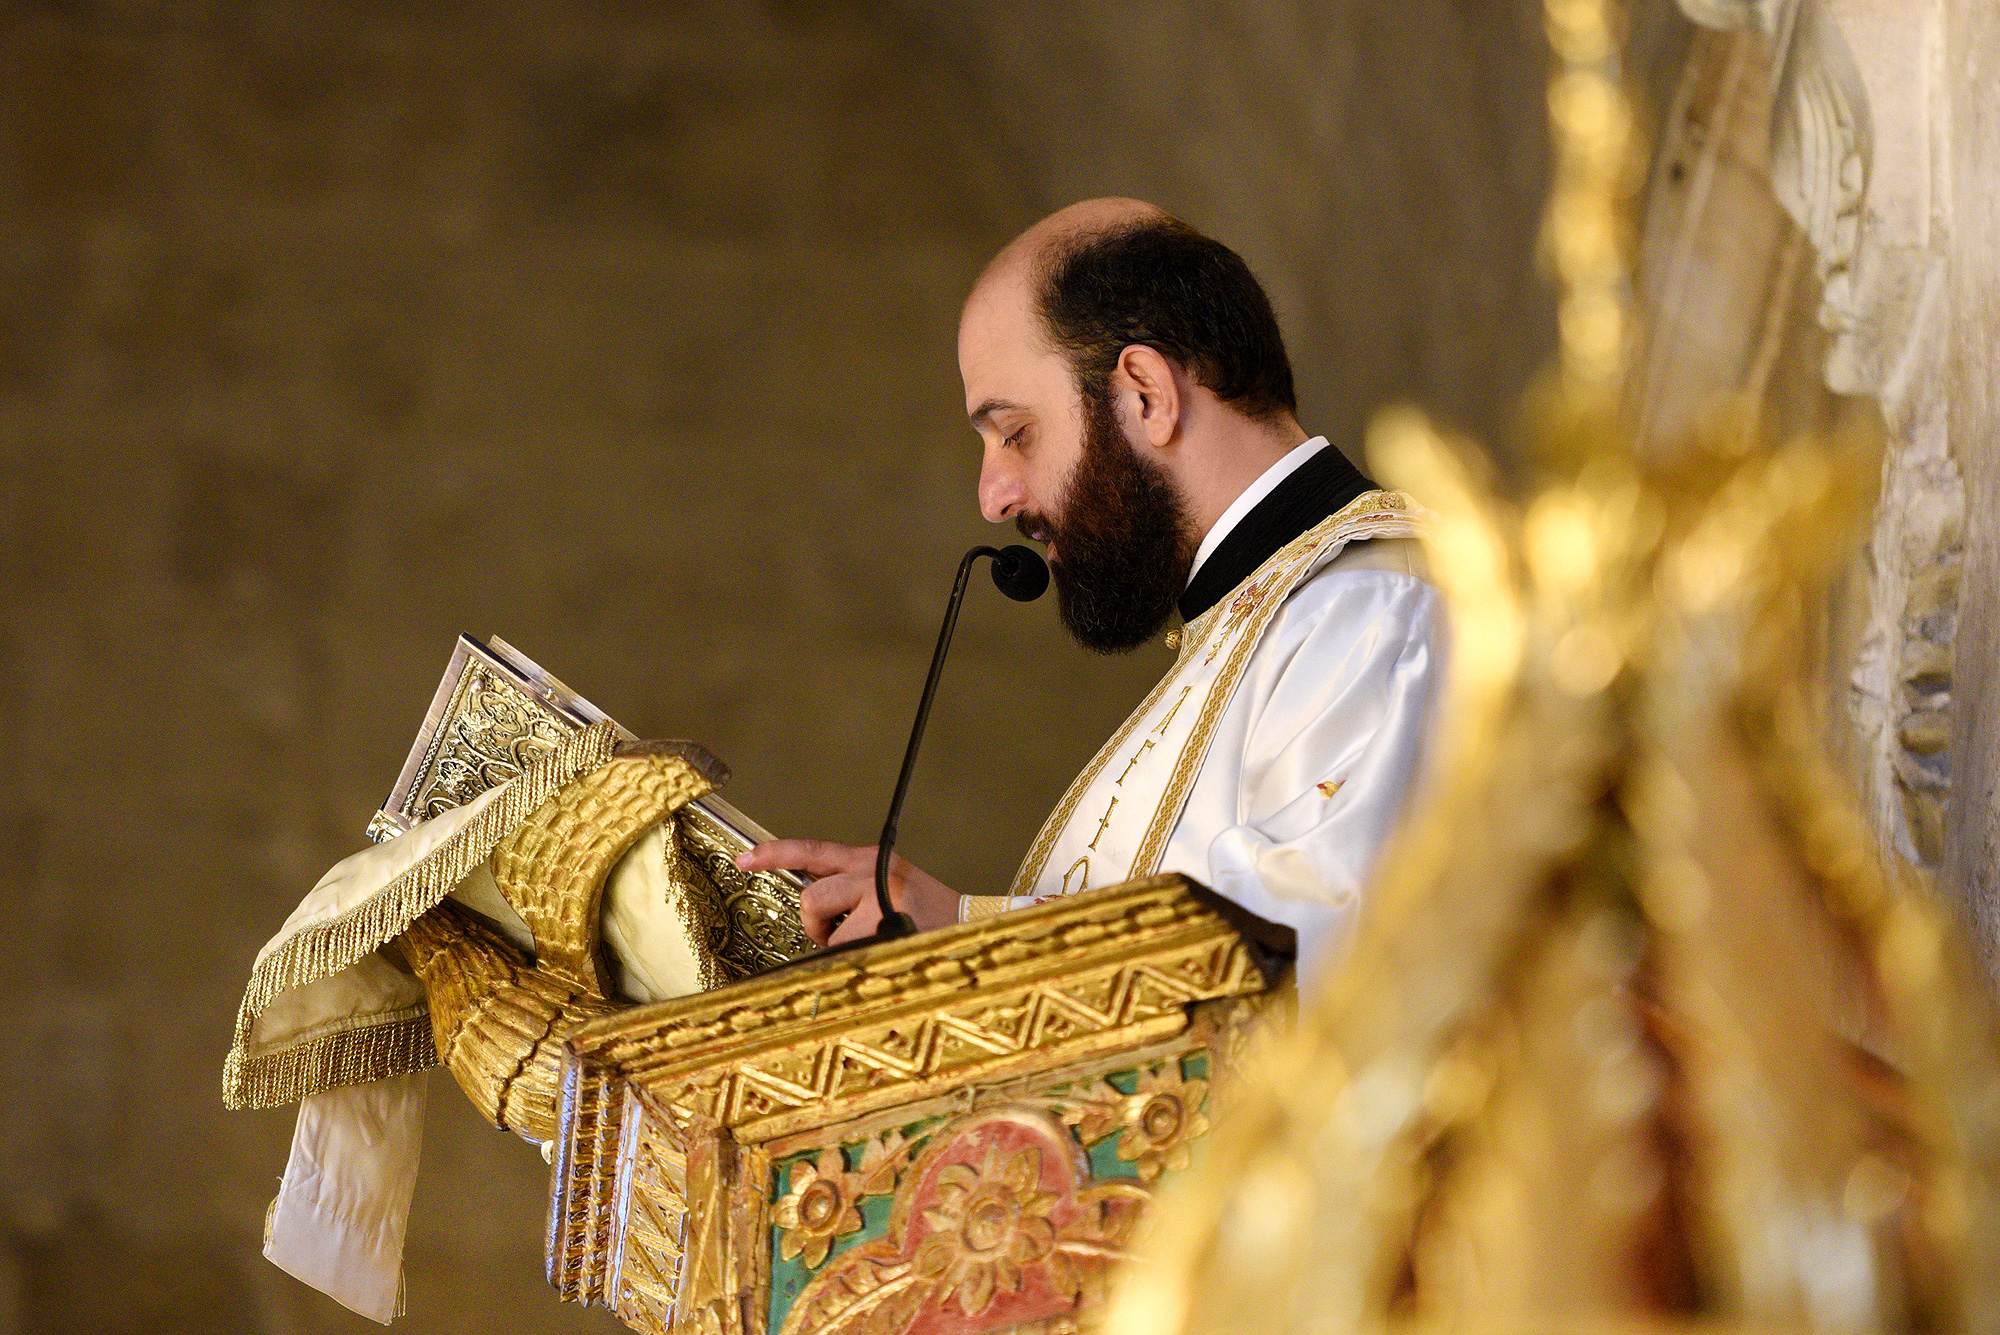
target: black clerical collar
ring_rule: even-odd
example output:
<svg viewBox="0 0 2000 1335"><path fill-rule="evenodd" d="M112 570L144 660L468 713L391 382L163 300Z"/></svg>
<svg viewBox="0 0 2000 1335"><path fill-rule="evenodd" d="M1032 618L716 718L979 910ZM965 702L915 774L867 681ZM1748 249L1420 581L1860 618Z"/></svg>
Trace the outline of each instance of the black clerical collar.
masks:
<svg viewBox="0 0 2000 1335"><path fill-rule="evenodd" d="M1183 621L1189 623L1213 606L1289 542L1377 485L1352 466L1339 449L1329 443L1312 455L1247 512L1210 553L1177 603Z"/></svg>

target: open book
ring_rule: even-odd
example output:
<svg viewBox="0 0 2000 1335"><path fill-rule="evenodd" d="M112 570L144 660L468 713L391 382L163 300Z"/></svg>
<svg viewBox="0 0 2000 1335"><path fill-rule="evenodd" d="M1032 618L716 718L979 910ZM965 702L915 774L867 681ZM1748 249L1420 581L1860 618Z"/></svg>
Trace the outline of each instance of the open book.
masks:
<svg viewBox="0 0 2000 1335"><path fill-rule="evenodd" d="M367 828L368 837L379 843L515 777L569 733L606 721L625 739L635 736L500 637L486 643L461 634L394 788ZM715 912L701 915L714 937L707 945L730 978L747 977L813 948L799 923L798 896L804 880L789 872L743 873L734 864L735 855L773 836L714 792L690 802L676 817L681 850L697 877L716 894Z"/></svg>

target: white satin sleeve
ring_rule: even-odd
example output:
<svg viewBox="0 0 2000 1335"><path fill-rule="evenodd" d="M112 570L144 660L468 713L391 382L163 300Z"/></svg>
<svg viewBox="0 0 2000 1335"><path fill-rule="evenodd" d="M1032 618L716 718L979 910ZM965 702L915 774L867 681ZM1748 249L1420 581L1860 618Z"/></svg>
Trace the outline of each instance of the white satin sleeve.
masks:
<svg viewBox="0 0 2000 1335"><path fill-rule="evenodd" d="M1238 692L1256 703L1242 743L1235 821L1214 837L1208 848L1209 884L1265 919L1292 926L1299 934L1300 982L1309 984L1350 925L1375 862L1401 814L1420 763L1443 664L1443 608L1434 587L1415 575L1391 570L1329 571L1302 586L1262 646Z"/></svg>

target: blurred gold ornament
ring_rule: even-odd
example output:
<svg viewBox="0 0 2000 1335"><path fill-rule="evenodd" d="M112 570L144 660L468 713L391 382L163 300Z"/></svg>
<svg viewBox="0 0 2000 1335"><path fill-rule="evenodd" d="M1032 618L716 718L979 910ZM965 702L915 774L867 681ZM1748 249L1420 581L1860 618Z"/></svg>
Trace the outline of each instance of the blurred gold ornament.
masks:
<svg viewBox="0 0 2000 1335"><path fill-rule="evenodd" d="M1382 415L1368 441L1375 472L1435 508L1430 564L1452 610L1453 674L1427 796L1383 862L1358 934L1318 995L1233 1089L1204 1156L1164 1199L1109 1319L1114 1333L1362 1331L1425 1323L1495 1330L1564 1324L1976 1332L2000 1322L2000 1069L1992 1012L1962 964L1927 885L1887 882L1843 784L1822 757L1808 689L1814 610L1874 471L1872 439L1759 441L1751 412L1714 422L1674 467L1640 461L1620 425L1619 402L1629 329L1623 259L1632 121L1614 74L1616 23L1599 0L1548 0L1555 177L1544 248L1559 284L1560 357L1532 403L1546 471L1532 498L1516 507L1485 483L1468 450L1407 409Z"/></svg>

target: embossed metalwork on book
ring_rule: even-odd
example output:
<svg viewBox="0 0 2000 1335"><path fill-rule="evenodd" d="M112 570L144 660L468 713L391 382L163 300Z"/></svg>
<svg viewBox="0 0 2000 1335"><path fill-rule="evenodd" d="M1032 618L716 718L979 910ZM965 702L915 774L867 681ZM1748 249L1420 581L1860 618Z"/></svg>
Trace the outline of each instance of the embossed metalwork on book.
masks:
<svg viewBox="0 0 2000 1335"><path fill-rule="evenodd" d="M461 634L407 759L389 797L368 825L368 837L380 843L511 780L575 732L601 721L629 742L635 735L497 635L487 642ZM788 872L744 873L734 866L734 857L772 834L712 791L694 800L676 816L678 870L690 894L690 924L719 968L707 985L748 976L790 960L811 948L798 919L798 895L804 880Z"/></svg>

